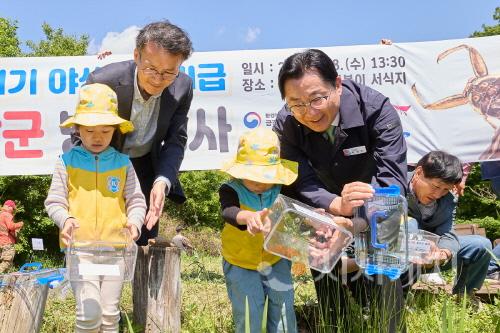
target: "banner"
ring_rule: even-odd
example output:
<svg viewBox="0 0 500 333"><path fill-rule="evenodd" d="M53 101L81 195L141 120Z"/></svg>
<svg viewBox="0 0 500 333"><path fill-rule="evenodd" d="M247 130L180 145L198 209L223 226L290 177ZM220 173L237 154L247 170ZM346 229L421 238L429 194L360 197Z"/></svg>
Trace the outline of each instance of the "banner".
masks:
<svg viewBox="0 0 500 333"><path fill-rule="evenodd" d="M342 79L349 79L371 87L388 96L401 117L408 148L408 162L414 162L431 150L442 149L458 156L463 161L498 160L500 139L500 36L479 38L415 43L399 43L391 45L370 45L320 48L332 58ZM234 156L240 134L246 130L260 126L272 127L277 113L283 104L279 93L277 78L281 64L286 57L304 49L277 49L212 52L197 52L183 64L181 70L193 78L194 97L189 114L188 139L182 170L218 169L223 160ZM99 61L96 56L23 58L0 58L0 175L52 174L57 156L69 147L69 130L59 128L59 124L74 112L79 87L84 84L89 73L96 68L112 62L132 59L132 55L113 55Z"/></svg>

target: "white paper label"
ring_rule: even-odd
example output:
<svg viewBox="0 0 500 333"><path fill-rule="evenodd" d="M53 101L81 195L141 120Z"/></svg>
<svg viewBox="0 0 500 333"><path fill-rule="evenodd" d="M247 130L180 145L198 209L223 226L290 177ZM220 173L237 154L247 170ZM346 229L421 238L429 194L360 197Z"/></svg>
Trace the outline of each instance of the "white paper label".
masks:
<svg viewBox="0 0 500 333"><path fill-rule="evenodd" d="M300 206L294 203L292 203L292 204L297 211L302 213L312 218L325 222L329 224L332 224L332 219L327 216L323 215Z"/></svg>
<svg viewBox="0 0 500 333"><path fill-rule="evenodd" d="M35 250L44 250L43 239L39 238L32 238L32 249Z"/></svg>
<svg viewBox="0 0 500 333"><path fill-rule="evenodd" d="M426 240L409 240L408 243L408 248L409 252L414 252L429 253L431 249L431 242Z"/></svg>
<svg viewBox="0 0 500 333"><path fill-rule="evenodd" d="M94 275L115 276L120 276L119 266L118 265L96 264L79 264L78 267L79 271L79 275Z"/></svg>

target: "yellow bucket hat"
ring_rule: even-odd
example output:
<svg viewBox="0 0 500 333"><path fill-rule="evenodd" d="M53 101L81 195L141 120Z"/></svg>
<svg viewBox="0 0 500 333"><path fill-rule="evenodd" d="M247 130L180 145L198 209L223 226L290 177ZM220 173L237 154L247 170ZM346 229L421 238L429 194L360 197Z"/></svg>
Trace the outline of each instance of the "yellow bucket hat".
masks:
<svg viewBox="0 0 500 333"><path fill-rule="evenodd" d="M298 163L280 158L279 140L277 136L272 130L265 128L257 128L243 134L240 138L236 159L229 160L223 164L221 171L225 172L235 178L240 179L245 179L262 183L288 185L294 182L298 175Z"/></svg>
<svg viewBox="0 0 500 333"><path fill-rule="evenodd" d="M76 125L90 126L109 125L119 125L119 129L121 133L126 133L134 130L133 124L130 122L118 116L118 106L116 93L107 85L98 83L82 86L79 92L79 99L75 114L60 125L60 127L70 127Z"/></svg>

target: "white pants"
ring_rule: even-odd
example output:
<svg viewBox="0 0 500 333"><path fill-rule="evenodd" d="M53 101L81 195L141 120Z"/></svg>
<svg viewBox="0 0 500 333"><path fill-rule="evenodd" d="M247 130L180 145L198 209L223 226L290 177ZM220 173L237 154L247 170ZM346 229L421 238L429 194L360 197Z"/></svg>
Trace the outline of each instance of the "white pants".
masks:
<svg viewBox="0 0 500 333"><path fill-rule="evenodd" d="M71 284L76 301L76 325L75 332L80 333L99 333L118 332L120 315L119 304L123 284L123 280L111 280L106 277L99 278L98 276L85 276L86 281L73 281ZM123 261L119 262L116 258L105 262L99 262L99 264L123 265ZM89 260L80 260L80 263L96 263Z"/></svg>

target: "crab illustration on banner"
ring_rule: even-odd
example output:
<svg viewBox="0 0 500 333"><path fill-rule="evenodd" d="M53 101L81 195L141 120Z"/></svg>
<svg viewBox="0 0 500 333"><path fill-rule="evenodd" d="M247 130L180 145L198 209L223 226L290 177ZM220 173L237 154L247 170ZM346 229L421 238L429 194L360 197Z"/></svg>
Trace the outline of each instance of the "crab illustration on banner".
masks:
<svg viewBox="0 0 500 333"><path fill-rule="evenodd" d="M489 74L486 64L481 55L476 49L467 45L463 44L447 50L438 55L437 60L438 63L448 55L461 49L465 49L469 52L469 56L474 73L474 77L469 79L462 93L447 97L432 103L424 103L417 89L415 83L412 87L412 92L419 104L424 108L430 110L443 110L467 104L471 104L474 110L484 117L486 122L493 127L495 131L490 146L479 156L479 160L500 159L500 74Z"/></svg>

